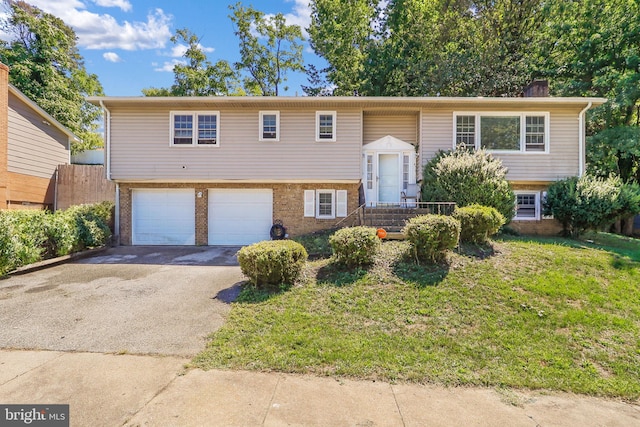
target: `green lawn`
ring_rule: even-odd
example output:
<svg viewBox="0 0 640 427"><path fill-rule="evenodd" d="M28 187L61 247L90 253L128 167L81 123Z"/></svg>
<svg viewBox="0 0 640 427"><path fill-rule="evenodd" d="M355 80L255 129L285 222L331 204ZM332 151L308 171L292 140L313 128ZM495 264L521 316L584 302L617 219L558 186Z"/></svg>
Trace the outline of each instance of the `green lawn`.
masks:
<svg viewBox="0 0 640 427"><path fill-rule="evenodd" d="M196 367L263 370L452 385L540 388L636 399L640 394L640 241L600 233L582 241L504 237L494 242L493 249L466 248L449 256L448 263L438 266L418 266L406 260L407 242L386 242L376 264L366 271L343 271L325 258L310 262L302 283L285 292L271 295L246 289L233 307L226 325L211 336L208 347L192 361Z"/></svg>

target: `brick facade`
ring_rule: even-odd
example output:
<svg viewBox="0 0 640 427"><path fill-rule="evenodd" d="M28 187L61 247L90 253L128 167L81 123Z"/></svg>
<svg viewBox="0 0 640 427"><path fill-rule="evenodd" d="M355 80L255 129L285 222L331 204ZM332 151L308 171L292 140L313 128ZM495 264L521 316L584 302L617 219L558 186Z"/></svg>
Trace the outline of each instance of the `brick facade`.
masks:
<svg viewBox="0 0 640 427"><path fill-rule="evenodd" d="M119 231L121 245L132 245L132 189L159 188L173 189L178 188L192 188L195 196L195 203L196 245L208 245L208 188L245 189L273 189L273 209L272 216L274 221L278 220L282 222L290 236L294 236L335 227L343 218L327 219L320 219L304 217L304 190L330 189L335 190L347 190L347 214L351 213L358 208L359 198L358 194L359 184L260 184L221 184L195 183L120 183L120 222Z"/></svg>

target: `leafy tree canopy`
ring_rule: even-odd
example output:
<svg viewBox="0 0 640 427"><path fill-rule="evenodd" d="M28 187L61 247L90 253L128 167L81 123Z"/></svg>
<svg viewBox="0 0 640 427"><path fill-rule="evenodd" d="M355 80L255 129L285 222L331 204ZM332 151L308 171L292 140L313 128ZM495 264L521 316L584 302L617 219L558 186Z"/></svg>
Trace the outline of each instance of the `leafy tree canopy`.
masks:
<svg viewBox="0 0 640 427"><path fill-rule="evenodd" d="M146 96L203 96L226 95L240 95L245 94L239 89L238 76L226 60L219 60L213 65L208 59L200 43L200 39L188 29L178 29L170 40L175 44L187 43L187 48L182 56L186 60L184 64L180 63L174 66L174 73L175 83L169 88L146 88L141 91Z"/></svg>
<svg viewBox="0 0 640 427"><path fill-rule="evenodd" d="M244 87L247 93L266 96L277 96L281 85L287 80L287 72L292 71L304 71L302 52L302 32L300 27L296 25L288 25L283 14L279 13L272 16L266 15L250 6L245 7L239 2L229 7L233 14L229 16L235 26L235 33L239 40L241 60L233 65L239 71L244 71L248 74L244 79Z"/></svg>
<svg viewBox="0 0 640 427"><path fill-rule="evenodd" d="M96 133L98 127L97 121L101 113L100 109L86 102L84 98L91 95L103 95L103 89L96 75L88 73L78 50L76 33L60 19L22 1L3 0L8 13L0 24L4 32L11 36L11 41L0 41L0 60L10 67L9 81L62 124L68 128L81 138L83 142L72 145L72 152L77 152L103 145L102 137Z"/></svg>

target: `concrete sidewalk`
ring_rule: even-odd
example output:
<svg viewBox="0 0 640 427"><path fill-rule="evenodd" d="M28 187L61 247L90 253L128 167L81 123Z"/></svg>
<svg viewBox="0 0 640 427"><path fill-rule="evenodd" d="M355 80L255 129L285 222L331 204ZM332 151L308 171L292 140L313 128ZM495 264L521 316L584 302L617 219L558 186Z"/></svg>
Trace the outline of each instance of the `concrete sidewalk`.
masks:
<svg viewBox="0 0 640 427"><path fill-rule="evenodd" d="M312 426L588 426L627 426L640 425L640 406L616 401L567 394L532 392L498 391L481 388L448 388L363 381L338 380L308 376L230 371L184 370L185 358L43 351L21 351L1 350L0 355L0 403L47 404L70 403L71 426L280 426L289 425Z"/></svg>

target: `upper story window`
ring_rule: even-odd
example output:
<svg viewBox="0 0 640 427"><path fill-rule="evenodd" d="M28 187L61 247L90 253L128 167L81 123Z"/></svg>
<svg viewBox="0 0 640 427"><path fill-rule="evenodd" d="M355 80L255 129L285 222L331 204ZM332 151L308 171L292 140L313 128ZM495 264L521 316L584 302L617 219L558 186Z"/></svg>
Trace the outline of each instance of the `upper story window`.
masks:
<svg viewBox="0 0 640 427"><path fill-rule="evenodd" d="M182 112L176 111L170 113L171 119L171 125L172 133L170 143L171 145L190 146L219 146L219 112Z"/></svg>
<svg viewBox="0 0 640 427"><path fill-rule="evenodd" d="M327 141L336 141L336 119L337 113L334 111L317 111L316 114L316 142Z"/></svg>
<svg viewBox="0 0 640 427"><path fill-rule="evenodd" d="M280 122L279 111L261 111L259 115L259 120L260 132L259 141L279 141L280 132L279 128Z"/></svg>
<svg viewBox="0 0 640 427"><path fill-rule="evenodd" d="M514 152L528 152L549 153L549 113L466 113L454 114L455 132L454 147L481 148L493 151Z"/></svg>
<svg viewBox="0 0 640 427"><path fill-rule="evenodd" d="M456 147L462 147L470 149L475 149L475 116L465 116L461 115L456 117Z"/></svg>

